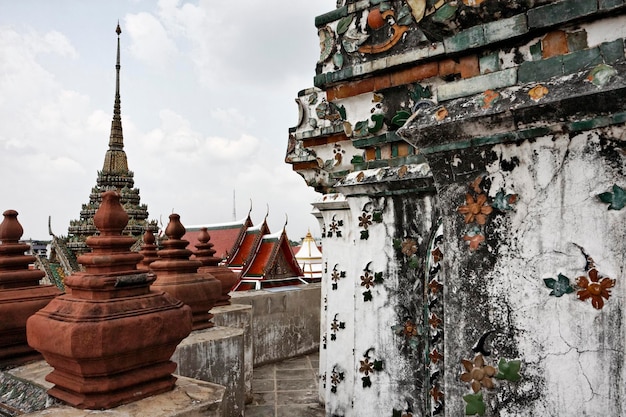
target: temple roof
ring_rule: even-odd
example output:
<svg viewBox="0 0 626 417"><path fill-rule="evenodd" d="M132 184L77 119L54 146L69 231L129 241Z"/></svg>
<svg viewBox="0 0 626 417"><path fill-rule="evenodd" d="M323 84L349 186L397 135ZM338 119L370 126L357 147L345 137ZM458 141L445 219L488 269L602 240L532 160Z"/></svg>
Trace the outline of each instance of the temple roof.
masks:
<svg viewBox="0 0 626 417"><path fill-rule="evenodd" d="M254 252L250 258L250 262L245 266L242 272L242 279L249 278L258 278L266 280L282 279L300 277L304 275L295 258L287 237L285 229L280 232L273 234L264 235L261 239Z"/></svg>
<svg viewBox="0 0 626 417"><path fill-rule="evenodd" d="M189 241L188 249L194 251L196 246L199 242L198 238L201 227L206 227L210 235L210 240L213 245L213 249L217 251L214 256L226 259L234 254L237 250L249 227L254 226L249 215L245 218L234 222L214 224L193 225L186 228L186 232L182 239Z"/></svg>
<svg viewBox="0 0 626 417"><path fill-rule="evenodd" d="M321 263L322 254L309 230L306 235L303 239L298 251L295 255L296 259L301 262L304 261L319 260Z"/></svg>
<svg viewBox="0 0 626 417"><path fill-rule="evenodd" d="M90 250L85 243L87 237L99 234L93 223L93 217L100 204L102 192L116 190L121 194L121 203L130 218L124 233L131 235L139 240L147 228L155 232L159 230L156 221L148 221L148 213L147 206L140 204L139 190L134 187L134 173L128 169L127 157L124 148L121 115L120 84L120 39L121 29L118 24L116 29L117 37L116 74L116 82L113 115L108 149L105 156L102 170L97 173L97 184L91 190L88 203L82 206L79 220L71 220L66 241L68 249L76 254L80 254Z"/></svg>

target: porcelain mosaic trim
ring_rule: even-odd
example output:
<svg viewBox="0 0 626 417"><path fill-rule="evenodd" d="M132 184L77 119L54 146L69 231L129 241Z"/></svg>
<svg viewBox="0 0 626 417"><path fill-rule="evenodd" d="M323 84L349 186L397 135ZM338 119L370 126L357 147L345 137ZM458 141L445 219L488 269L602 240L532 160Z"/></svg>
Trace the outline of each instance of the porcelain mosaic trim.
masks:
<svg viewBox="0 0 626 417"><path fill-rule="evenodd" d="M333 290L337 290L338 286L339 280L346 277L346 273L347 272L338 270L339 264L336 264L333 268L333 269L331 273L331 282L332 280L331 289Z"/></svg>
<svg viewBox="0 0 626 417"><path fill-rule="evenodd" d="M606 192L602 193L597 196L603 203L609 203L608 210L621 210L626 204L626 190L614 184L612 188L612 192Z"/></svg>
<svg viewBox="0 0 626 417"><path fill-rule="evenodd" d="M371 387L372 384L371 379L371 375L375 373L383 370L384 366L384 361L376 359L370 357L370 353L374 351L374 348L369 348L365 353L363 358L360 362L358 372L364 375L361 379L363 388Z"/></svg>
<svg viewBox="0 0 626 417"><path fill-rule="evenodd" d="M497 388L494 379L502 381L517 382L522 378L519 373L522 364L520 360L507 360L501 357L498 362L497 367L490 364L485 357L490 356L491 352L485 349L486 338L494 332L493 330L483 334L472 350L476 353L473 359L462 359L461 364L463 368L463 372L459 375L459 380L468 384L472 392L462 396L466 404L465 411L465 415L477 415L481 416L485 415L486 409L484 394L484 390L493 390Z"/></svg>
<svg viewBox="0 0 626 417"><path fill-rule="evenodd" d="M324 238L331 238L334 236L338 238L342 237L342 232L341 228L343 227L344 222L340 219L336 219L336 215L333 215L331 222L328 227L328 230L321 236Z"/></svg>
<svg viewBox="0 0 626 417"><path fill-rule="evenodd" d="M381 210L372 210L371 208L372 204L368 203L364 206L362 213L358 218L358 227L361 228L360 233L360 240L367 240L369 237L369 228L375 223L381 223L383 219Z"/></svg>
<svg viewBox="0 0 626 417"><path fill-rule="evenodd" d="M430 412L432 416L443 415L445 406L443 390L444 354L444 317L443 286L441 270L441 262L444 256L441 247L443 240L443 228L442 219L438 219L437 227L429 245L429 253L426 278L427 285L425 289L426 295L429 335L429 340L425 353L428 358L428 368L430 388L429 392Z"/></svg>
<svg viewBox="0 0 626 417"><path fill-rule="evenodd" d="M332 369L331 375L330 377L331 389L331 393L336 394L338 386L340 385L345 378L345 374L339 366L340 365L334 365Z"/></svg>
<svg viewBox="0 0 626 417"><path fill-rule="evenodd" d="M545 285L552 290L549 295L559 297L576 292L577 298L581 301L585 301L590 300L593 307L598 310L602 309L611 296L610 289L615 286L616 280L605 276L599 273L594 261L586 252L583 247L578 247L586 258L585 274L576 278L575 285L571 285L571 279L559 272L557 279L551 278L544 278L543 280Z"/></svg>
<svg viewBox="0 0 626 417"><path fill-rule="evenodd" d="M340 321L337 319L338 313L336 313L330 325L330 330L331 334L330 339L331 341L335 341L337 337L337 333L341 330L345 329L345 322Z"/></svg>
<svg viewBox="0 0 626 417"><path fill-rule="evenodd" d="M503 190L499 190L492 202L490 203L486 191L482 189L484 177L480 176L470 184L470 191L465 193L465 204L458 207L457 212L464 216L464 220L467 226L466 232L462 239L467 242L470 250L476 251L485 240L484 227L490 217L495 209L501 212L513 210L513 206L516 202L518 197L517 194L508 194Z"/></svg>
<svg viewBox="0 0 626 417"><path fill-rule="evenodd" d="M365 288L366 291L363 292L363 296L364 302L372 301L373 295L371 289L377 285L383 284L384 280L383 273L379 272L373 273L370 269L371 261L366 266L363 273L360 278L361 282L361 286Z"/></svg>

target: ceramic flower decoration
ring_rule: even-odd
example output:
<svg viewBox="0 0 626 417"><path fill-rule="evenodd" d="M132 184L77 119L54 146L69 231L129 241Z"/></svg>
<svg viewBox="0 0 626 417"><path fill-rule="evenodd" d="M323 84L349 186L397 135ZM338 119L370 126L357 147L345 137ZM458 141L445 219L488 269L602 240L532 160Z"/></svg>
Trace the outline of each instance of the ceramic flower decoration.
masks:
<svg viewBox="0 0 626 417"><path fill-rule="evenodd" d="M478 393L481 389L483 387L490 389L494 387L494 384L492 378L496 373L496 369L492 366L486 365L483 356L478 353L475 357L473 362L468 360L462 360L463 367L465 368L466 372L462 373L460 377L461 381L471 383L471 387L474 393Z"/></svg>
<svg viewBox="0 0 626 417"><path fill-rule="evenodd" d="M544 281L545 285L552 290L549 295L553 296L558 297L574 292L574 288L570 284L570 279L562 274L558 274L558 279L550 278L545 278Z"/></svg>
<svg viewBox="0 0 626 417"><path fill-rule="evenodd" d="M485 225L487 216L493 212L493 208L487 204L487 197L484 193L478 194L475 200L471 193L466 193L466 204L459 207L457 211L465 216L465 223L468 224L474 222L474 221L480 225Z"/></svg>
<svg viewBox="0 0 626 417"><path fill-rule="evenodd" d="M620 210L626 206L626 191L622 188L614 184L612 188L612 192L605 192L598 195L598 197L601 201L605 203L609 203L608 210Z"/></svg>
<svg viewBox="0 0 626 417"><path fill-rule="evenodd" d="M604 305L604 299L608 300L611 294L610 290L615 284L615 280L606 277L600 278L596 269L594 267L588 271L588 276L579 276L576 281L578 286L581 288L577 293L578 298L582 301L589 299L591 299L592 306L597 309L602 309Z"/></svg>

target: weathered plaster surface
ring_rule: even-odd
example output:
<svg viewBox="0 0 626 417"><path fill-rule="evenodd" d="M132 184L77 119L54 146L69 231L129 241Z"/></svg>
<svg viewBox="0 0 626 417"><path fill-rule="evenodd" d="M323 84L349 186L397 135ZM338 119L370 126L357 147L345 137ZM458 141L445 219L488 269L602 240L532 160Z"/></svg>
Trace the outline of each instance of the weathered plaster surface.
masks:
<svg viewBox="0 0 626 417"><path fill-rule="evenodd" d="M428 415L548 416L625 414L624 325L624 208L626 201L624 174L626 105L625 2L618 0L494 1L432 2L415 0L382 2L340 0L336 10L316 18L322 49L313 88L300 93L301 119L291 131L286 160L322 196L315 204L322 221L325 269L322 285L322 347L319 370L326 385L322 393L328 416L367 415L401 416ZM374 274L374 287L361 286L365 273ZM377 363L378 370L365 375L363 361ZM343 378L331 384L331 374L339 369ZM385 21L375 23L379 12Z"/></svg>

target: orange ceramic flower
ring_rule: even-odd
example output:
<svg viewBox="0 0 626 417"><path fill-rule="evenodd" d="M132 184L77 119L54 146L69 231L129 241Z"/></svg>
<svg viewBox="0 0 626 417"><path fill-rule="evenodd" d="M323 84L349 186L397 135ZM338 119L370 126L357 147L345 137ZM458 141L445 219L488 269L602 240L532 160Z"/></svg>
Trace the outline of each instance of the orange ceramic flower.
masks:
<svg viewBox="0 0 626 417"><path fill-rule="evenodd" d="M549 90L544 86L540 84L530 89L528 93L529 95L533 101L538 101L542 98L548 94Z"/></svg>
<svg viewBox="0 0 626 417"><path fill-rule="evenodd" d="M589 280L586 276L579 276L576 281L578 286L583 288L576 293L578 297L582 302L590 298L593 307L601 310L604 305L604 299L608 300L611 294L609 288L612 288L615 284L615 279L605 278L599 279L597 270L594 268L588 271Z"/></svg>
<svg viewBox="0 0 626 417"><path fill-rule="evenodd" d="M496 374L496 370L493 366L485 365L484 359L481 354L477 354L473 362L468 360L462 360L463 366L467 372L462 373L460 377L461 381L466 382L471 382L471 387L475 394L480 391L483 386L490 389L494 387L493 381L491 378Z"/></svg>
<svg viewBox="0 0 626 417"><path fill-rule="evenodd" d="M373 363L369 362L368 358L364 358L366 359L360 361L360 366L359 371L367 376L369 373L373 372Z"/></svg>
<svg viewBox="0 0 626 417"><path fill-rule="evenodd" d="M417 244L415 240L411 239L405 239L401 244L401 251L404 255L409 256L409 257L414 255L417 251Z"/></svg>
<svg viewBox="0 0 626 417"><path fill-rule="evenodd" d="M440 107L435 113L435 119L438 121L440 121L444 119L448 116L448 112L446 108L444 107Z"/></svg>
<svg viewBox="0 0 626 417"><path fill-rule="evenodd" d="M479 233L471 235L467 235L463 236L463 240L469 242L469 246L470 250L476 250L485 239L484 235L480 233Z"/></svg>
<svg viewBox="0 0 626 417"><path fill-rule="evenodd" d="M438 386L434 386L430 391L430 394L434 401L439 402L440 402L443 400L444 394L440 391Z"/></svg>
<svg viewBox="0 0 626 417"><path fill-rule="evenodd" d="M490 206L485 204L487 201L487 196L484 194L479 194L475 200L468 192L466 195L466 205L461 206L456 210L465 216L465 223L470 223L475 220L479 225L484 225L486 221L486 216L490 214L494 209Z"/></svg>
<svg viewBox="0 0 626 417"><path fill-rule="evenodd" d="M372 224L371 219L371 215L366 213L363 213L362 215L358 217L359 221L359 227L364 227L362 228L367 229L369 225L371 225Z"/></svg>
<svg viewBox="0 0 626 417"><path fill-rule="evenodd" d="M418 333L416 325L414 324L412 320L407 320L404 325L404 327L403 332L406 337L413 337L417 336Z"/></svg>
<svg viewBox="0 0 626 417"><path fill-rule="evenodd" d="M361 281L361 286L365 286L366 289L369 289L371 287L375 286L374 279L373 281L374 277L368 272L364 272L366 273L360 277L362 282Z"/></svg>
<svg viewBox="0 0 626 417"><path fill-rule="evenodd" d="M442 354L438 352L439 351L435 348L429 355L431 362L436 363L437 363L444 358Z"/></svg>

